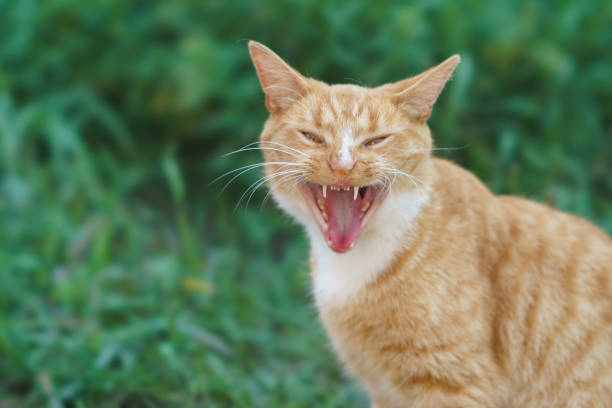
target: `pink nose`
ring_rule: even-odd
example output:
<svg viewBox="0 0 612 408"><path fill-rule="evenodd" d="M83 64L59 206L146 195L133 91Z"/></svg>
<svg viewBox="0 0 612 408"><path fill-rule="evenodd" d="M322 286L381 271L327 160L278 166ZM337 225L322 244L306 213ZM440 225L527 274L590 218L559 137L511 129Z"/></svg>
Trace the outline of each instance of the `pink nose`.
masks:
<svg viewBox="0 0 612 408"><path fill-rule="evenodd" d="M341 175L346 175L353 169L355 165L355 161L351 158L342 157L342 156L337 154L333 155L329 161L330 168L334 171Z"/></svg>

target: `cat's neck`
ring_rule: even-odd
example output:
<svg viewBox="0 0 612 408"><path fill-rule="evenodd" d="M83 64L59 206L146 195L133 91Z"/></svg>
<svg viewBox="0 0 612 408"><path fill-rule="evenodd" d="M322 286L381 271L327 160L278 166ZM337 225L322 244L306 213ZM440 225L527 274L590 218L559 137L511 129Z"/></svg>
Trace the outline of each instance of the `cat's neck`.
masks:
<svg viewBox="0 0 612 408"><path fill-rule="evenodd" d="M402 192L391 191L353 248L346 253L338 254L330 249L316 225L306 227L311 242L313 286L315 297L318 303L341 303L354 296L369 283L374 281L378 276L388 270L397 256L410 247L417 232L417 219L423 208L430 201L431 193L429 187L417 191L413 190Z"/></svg>

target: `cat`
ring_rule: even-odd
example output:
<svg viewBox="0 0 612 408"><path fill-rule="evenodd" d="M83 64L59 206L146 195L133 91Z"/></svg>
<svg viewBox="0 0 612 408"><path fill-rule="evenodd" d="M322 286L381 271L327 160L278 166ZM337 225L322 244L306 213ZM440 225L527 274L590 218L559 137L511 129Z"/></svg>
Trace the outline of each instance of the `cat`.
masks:
<svg viewBox="0 0 612 408"><path fill-rule="evenodd" d="M612 407L612 238L585 220L518 197L493 195L474 175L450 162L432 157L432 139L427 122L435 102L460 60L458 54L414 77L370 89L351 84L331 85L303 76L265 46L251 40L248 47L270 112L259 141L265 160L265 179L277 205L303 225L311 244L310 266L316 307L338 357L368 391L373 408L448 407Z"/></svg>

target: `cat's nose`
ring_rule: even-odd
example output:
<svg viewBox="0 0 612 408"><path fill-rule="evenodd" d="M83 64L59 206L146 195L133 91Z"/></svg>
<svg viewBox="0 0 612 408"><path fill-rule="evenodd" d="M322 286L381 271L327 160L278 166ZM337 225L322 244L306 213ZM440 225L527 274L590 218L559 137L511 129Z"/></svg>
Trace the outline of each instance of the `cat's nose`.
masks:
<svg viewBox="0 0 612 408"><path fill-rule="evenodd" d="M330 168L335 172L341 175L346 175L353 169L355 165L355 161L350 155L344 154L335 154L330 158L329 163Z"/></svg>

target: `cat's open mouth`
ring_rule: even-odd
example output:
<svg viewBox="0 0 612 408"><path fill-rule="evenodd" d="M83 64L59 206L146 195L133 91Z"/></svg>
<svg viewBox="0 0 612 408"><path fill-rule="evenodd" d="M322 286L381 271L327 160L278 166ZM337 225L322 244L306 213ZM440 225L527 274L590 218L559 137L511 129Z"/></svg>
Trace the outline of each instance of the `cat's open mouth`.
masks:
<svg viewBox="0 0 612 408"><path fill-rule="evenodd" d="M308 182L300 185L300 190L318 223L329 245L334 251L342 253L352 248L374 213L387 195L388 191L381 185L376 184L364 186L324 186Z"/></svg>

